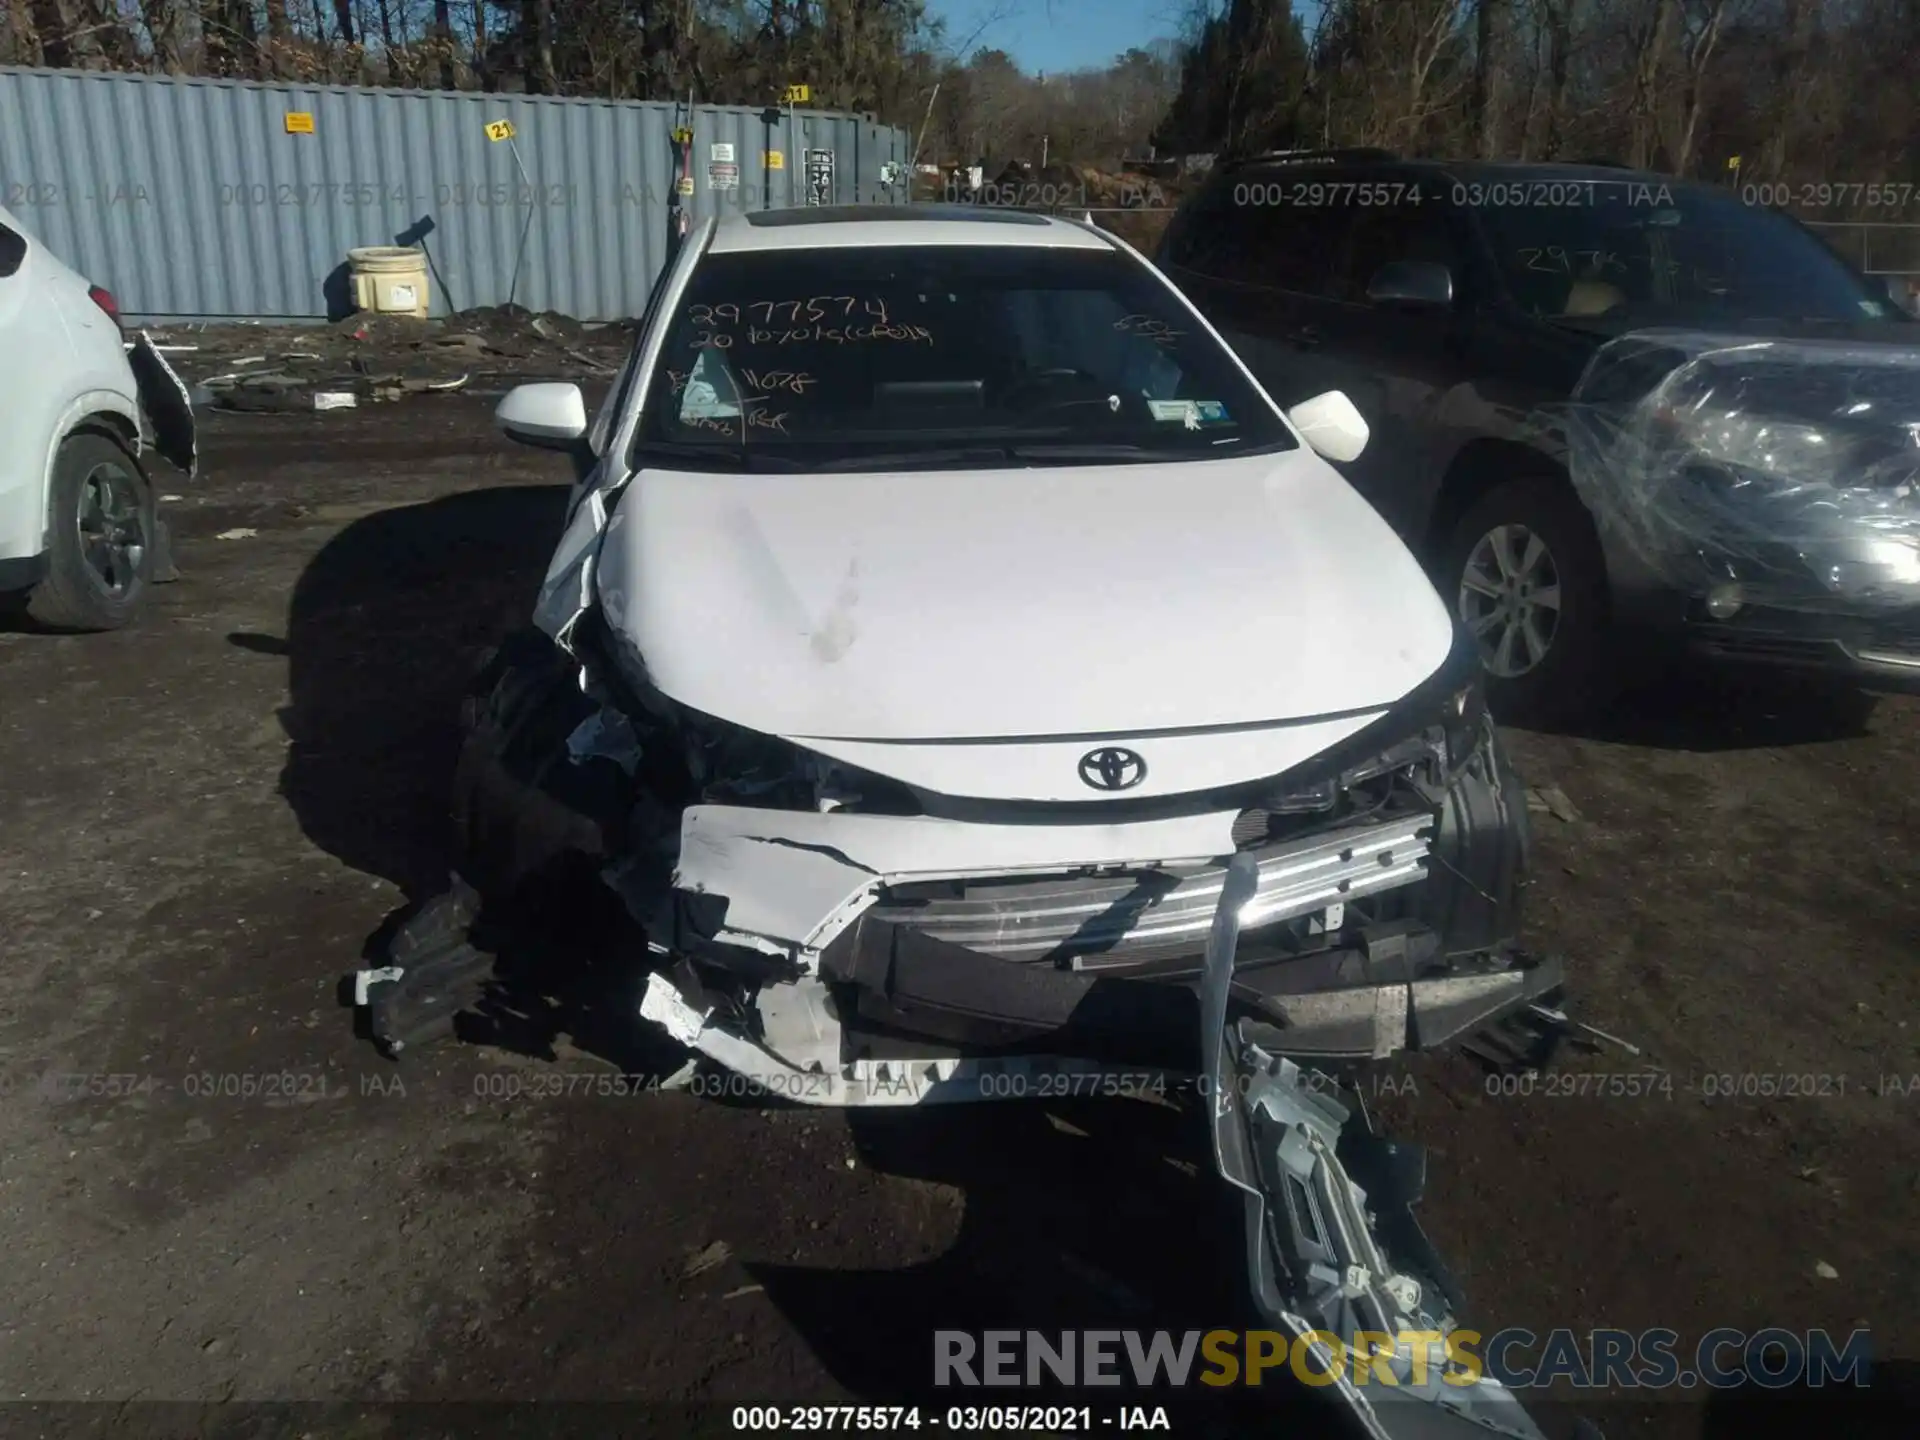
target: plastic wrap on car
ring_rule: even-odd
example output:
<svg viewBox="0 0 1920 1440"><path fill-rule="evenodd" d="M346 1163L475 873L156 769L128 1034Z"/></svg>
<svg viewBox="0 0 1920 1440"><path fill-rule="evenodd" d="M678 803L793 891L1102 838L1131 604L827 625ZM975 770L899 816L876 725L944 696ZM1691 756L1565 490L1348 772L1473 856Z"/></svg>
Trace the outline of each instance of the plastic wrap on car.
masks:
<svg viewBox="0 0 1920 1440"><path fill-rule="evenodd" d="M1791 610L1875 616L1920 604L1920 332L1913 345L1740 337L1698 331L1644 330L1618 337L1598 350L1575 389L1564 422L1572 481L1599 524L1673 588L1698 599L1735 585L1739 603Z"/></svg>

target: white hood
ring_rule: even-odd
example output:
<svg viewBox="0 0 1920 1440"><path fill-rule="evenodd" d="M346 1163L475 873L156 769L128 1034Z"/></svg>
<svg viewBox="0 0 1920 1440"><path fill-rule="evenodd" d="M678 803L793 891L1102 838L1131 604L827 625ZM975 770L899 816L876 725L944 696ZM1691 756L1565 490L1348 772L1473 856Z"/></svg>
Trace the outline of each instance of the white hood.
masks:
<svg viewBox="0 0 1920 1440"><path fill-rule="evenodd" d="M1379 710L1436 670L1450 648L1450 620L1416 561L1373 510L1326 464L1304 449L1273 455L1184 464L825 475L641 472L618 500L596 568L606 618L634 642L659 690L685 705L760 732L795 738L883 741L1128 736Z"/></svg>

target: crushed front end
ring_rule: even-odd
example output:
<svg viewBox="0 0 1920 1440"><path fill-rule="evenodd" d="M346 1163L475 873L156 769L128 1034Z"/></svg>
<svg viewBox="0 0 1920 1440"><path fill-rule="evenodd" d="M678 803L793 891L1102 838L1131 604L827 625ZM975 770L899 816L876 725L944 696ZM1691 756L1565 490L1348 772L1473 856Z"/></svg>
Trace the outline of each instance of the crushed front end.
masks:
<svg viewBox="0 0 1920 1440"><path fill-rule="evenodd" d="M825 1105L902 1104L1040 1093L1034 1075L1195 1068L1193 1019L1208 935L1233 858L1253 867L1231 995L1237 1008L1278 1029L1289 1055L1339 1063L1443 1045L1538 1000L1559 985L1559 969L1514 947L1527 847L1525 800L1480 699L1474 650L1463 641L1414 693L1279 775L1201 793L1063 802L943 795L691 712L644 692L613 631L587 623L546 654L544 684L558 700L523 706L548 731L565 716L567 762L544 771L549 803L594 765L599 808L616 819L594 830L602 873L646 932L653 961L641 1012L689 1047L769 1093ZM1150 738L1075 737L1064 750L1092 755L1124 741L1152 755ZM504 754L527 744L508 732L494 737Z"/></svg>

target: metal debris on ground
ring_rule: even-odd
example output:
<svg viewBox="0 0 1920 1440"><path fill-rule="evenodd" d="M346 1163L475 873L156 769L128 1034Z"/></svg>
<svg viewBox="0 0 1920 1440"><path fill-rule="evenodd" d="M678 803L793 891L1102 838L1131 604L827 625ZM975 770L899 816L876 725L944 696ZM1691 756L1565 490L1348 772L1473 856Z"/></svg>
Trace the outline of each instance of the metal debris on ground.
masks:
<svg viewBox="0 0 1920 1440"><path fill-rule="evenodd" d="M1590 1039L1610 1045L1636 1057L1642 1055L1642 1050L1624 1039L1572 1018L1566 1012L1539 1005L1529 1007L1530 1013L1539 1020Z"/></svg>
<svg viewBox="0 0 1920 1440"><path fill-rule="evenodd" d="M656 1088L661 1091L676 1091L688 1089L699 1071L699 1061L695 1059L688 1059L672 1073L660 1080Z"/></svg>
<svg viewBox="0 0 1920 1440"><path fill-rule="evenodd" d="M192 344L162 336L161 348L194 358L189 374L196 405L222 410L268 414L346 408L345 402L323 401L319 397L350 393L358 405L465 389L477 376L513 383L526 378L587 380L615 375L631 344L632 328L626 321L587 326L558 314L533 314L518 307L483 307L440 320L357 314L335 325L267 326L256 324L207 325L190 329Z"/></svg>
<svg viewBox="0 0 1920 1440"><path fill-rule="evenodd" d="M724 1264L732 1255L730 1245L724 1241L716 1241L693 1254L682 1269L683 1278L691 1278Z"/></svg>
<svg viewBox="0 0 1920 1440"><path fill-rule="evenodd" d="M234 540L254 538L258 535L257 529L242 527L227 530L220 532L213 537L217 540Z"/></svg>
<svg viewBox="0 0 1920 1440"><path fill-rule="evenodd" d="M1530 811L1549 813L1564 823L1577 823L1581 818L1577 809L1563 790L1556 785L1529 788L1527 795L1527 806Z"/></svg>

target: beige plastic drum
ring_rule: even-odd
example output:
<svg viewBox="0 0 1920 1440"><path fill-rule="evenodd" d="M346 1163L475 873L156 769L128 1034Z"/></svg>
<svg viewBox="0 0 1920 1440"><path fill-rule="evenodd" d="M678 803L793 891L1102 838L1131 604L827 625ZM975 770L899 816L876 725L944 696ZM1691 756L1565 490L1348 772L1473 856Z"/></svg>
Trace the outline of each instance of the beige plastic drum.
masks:
<svg viewBox="0 0 1920 1440"><path fill-rule="evenodd" d="M419 247L376 246L351 249L349 253L349 270L356 307L363 311L426 317L430 311L429 274L424 250Z"/></svg>

